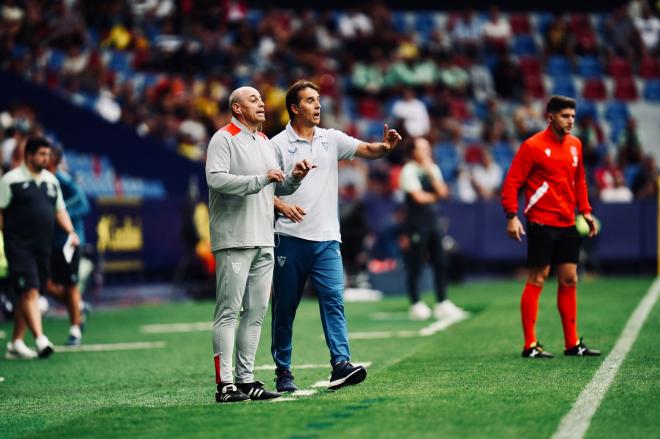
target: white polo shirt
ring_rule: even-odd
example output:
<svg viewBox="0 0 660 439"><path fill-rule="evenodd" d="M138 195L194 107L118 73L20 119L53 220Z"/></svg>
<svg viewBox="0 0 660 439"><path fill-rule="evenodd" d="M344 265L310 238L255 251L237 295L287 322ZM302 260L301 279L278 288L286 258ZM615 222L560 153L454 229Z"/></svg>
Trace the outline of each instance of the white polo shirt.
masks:
<svg viewBox="0 0 660 439"><path fill-rule="evenodd" d="M296 162L306 159L317 167L311 170L303 180L297 191L290 195L280 197L286 203L299 205L305 209L306 215L301 223L295 223L283 216L276 218L275 232L290 236L313 241L341 241L338 211L338 161L344 159L352 159L361 141L335 129L326 129L315 127L312 143L299 137L289 123L284 130L270 140L280 149L285 174L290 173Z"/></svg>

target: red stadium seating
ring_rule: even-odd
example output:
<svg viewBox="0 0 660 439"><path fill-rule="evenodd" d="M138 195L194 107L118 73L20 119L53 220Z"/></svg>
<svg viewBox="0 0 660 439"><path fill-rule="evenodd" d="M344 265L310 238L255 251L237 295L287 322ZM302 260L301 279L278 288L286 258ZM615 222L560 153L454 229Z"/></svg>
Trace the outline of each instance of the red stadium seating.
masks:
<svg viewBox="0 0 660 439"><path fill-rule="evenodd" d="M524 78L524 83L526 92L531 96L535 98L545 98L545 87L542 78L538 75L526 75Z"/></svg>
<svg viewBox="0 0 660 439"><path fill-rule="evenodd" d="M530 75L537 76L541 74L541 65L538 57L522 57L519 61L520 66L525 76Z"/></svg>
<svg viewBox="0 0 660 439"><path fill-rule="evenodd" d="M632 74L632 68L628 60L621 58L616 57L612 59L609 66L609 72L612 77L616 79L623 77L630 77Z"/></svg>
<svg viewBox="0 0 660 439"><path fill-rule="evenodd" d="M640 63L639 72L639 76L646 79L652 79L660 77L660 62L656 58L650 57L644 57Z"/></svg>
<svg viewBox="0 0 660 439"><path fill-rule="evenodd" d="M638 94L637 87L633 78L631 77L622 77L617 79L614 92L614 97L620 100L627 101L638 100Z"/></svg>
<svg viewBox="0 0 660 439"><path fill-rule="evenodd" d="M532 28L529 18L529 14L512 14L509 18L510 25L512 30L514 34L531 34Z"/></svg>
<svg viewBox="0 0 660 439"><path fill-rule="evenodd" d="M601 79L593 78L585 81L582 94L584 98L591 100L603 100L607 98L607 91L603 81Z"/></svg>

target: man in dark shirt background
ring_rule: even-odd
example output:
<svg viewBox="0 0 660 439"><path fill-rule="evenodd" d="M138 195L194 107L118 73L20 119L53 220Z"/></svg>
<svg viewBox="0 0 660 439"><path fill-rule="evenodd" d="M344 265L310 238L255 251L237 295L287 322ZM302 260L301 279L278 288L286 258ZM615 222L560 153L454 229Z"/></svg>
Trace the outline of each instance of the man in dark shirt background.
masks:
<svg viewBox="0 0 660 439"><path fill-rule="evenodd" d="M59 183L53 174L45 169L49 162L51 149L50 143L45 138L30 138L25 146L25 163L4 175L0 181L0 222L3 230L5 251L9 266L10 281L16 297L15 321L12 340L7 347L7 357L29 359L37 357L46 358L54 352L53 345L43 332L40 312L38 306L39 291L44 288L48 278L50 258L55 222L67 233L69 246L78 246L79 240L66 210ZM30 329L35 339L37 351L30 350L23 341L26 326Z"/></svg>

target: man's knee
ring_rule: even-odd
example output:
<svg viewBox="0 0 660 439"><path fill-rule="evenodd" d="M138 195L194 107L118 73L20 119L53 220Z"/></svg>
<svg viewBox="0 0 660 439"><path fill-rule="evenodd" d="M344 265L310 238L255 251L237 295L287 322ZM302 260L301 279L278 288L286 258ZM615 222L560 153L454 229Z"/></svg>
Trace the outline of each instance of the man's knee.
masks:
<svg viewBox="0 0 660 439"><path fill-rule="evenodd" d="M560 276L558 280L559 284L560 285L566 287L574 287L576 286L578 281L578 277L576 273L572 273L574 274L567 274Z"/></svg>
<svg viewBox="0 0 660 439"><path fill-rule="evenodd" d="M528 283L538 286L543 286L549 275L549 271L550 271L549 267L534 267L530 269L528 277Z"/></svg>

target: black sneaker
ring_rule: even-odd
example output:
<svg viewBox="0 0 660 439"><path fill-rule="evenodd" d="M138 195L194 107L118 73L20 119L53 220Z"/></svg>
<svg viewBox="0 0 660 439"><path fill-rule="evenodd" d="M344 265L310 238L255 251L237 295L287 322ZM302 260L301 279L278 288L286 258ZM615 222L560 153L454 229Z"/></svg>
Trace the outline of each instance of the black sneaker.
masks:
<svg viewBox="0 0 660 439"><path fill-rule="evenodd" d="M300 389L296 385L294 381L294 377L291 372L291 371L287 369L281 370L277 369L276 372L276 377L274 381L276 382L276 388L277 392L293 392Z"/></svg>
<svg viewBox="0 0 660 439"><path fill-rule="evenodd" d="M537 342L536 344L529 348L522 351L522 357L526 358L539 359L547 359L555 357L552 353L545 351L541 344Z"/></svg>
<svg viewBox="0 0 660 439"><path fill-rule="evenodd" d="M599 350L595 350L589 349L583 342L581 337L578 344L572 348L564 350L564 356L600 356L601 352Z"/></svg>
<svg viewBox="0 0 660 439"><path fill-rule="evenodd" d="M358 384L365 380L367 376L367 370L361 366L354 366L349 362L341 362L336 364L333 368L328 389L331 390L336 390L346 385L353 385Z"/></svg>
<svg viewBox="0 0 660 439"><path fill-rule="evenodd" d="M281 396L281 394L264 389L264 383L260 381L255 381L252 383L237 383L236 385L240 391L246 395L253 400L264 400L277 398Z"/></svg>
<svg viewBox="0 0 660 439"><path fill-rule="evenodd" d="M239 402L248 400L249 396L244 393L240 390L232 383L218 383L215 396L216 402L221 403Z"/></svg>

